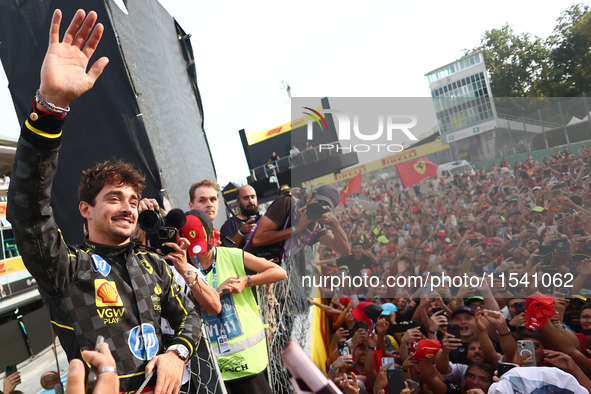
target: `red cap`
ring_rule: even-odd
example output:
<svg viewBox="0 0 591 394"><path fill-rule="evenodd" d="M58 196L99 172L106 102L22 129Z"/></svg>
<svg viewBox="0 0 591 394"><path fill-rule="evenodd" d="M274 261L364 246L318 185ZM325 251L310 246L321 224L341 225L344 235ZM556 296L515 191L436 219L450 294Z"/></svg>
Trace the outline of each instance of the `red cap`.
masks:
<svg viewBox="0 0 591 394"><path fill-rule="evenodd" d="M418 342L416 350L413 359L417 361L420 361L433 358L437 353L441 347L441 343L437 340L422 339Z"/></svg>
<svg viewBox="0 0 591 394"><path fill-rule="evenodd" d="M358 321L364 321L369 325L373 324L372 323L368 316L363 312L364 308L368 306L374 304L371 302L362 302L357 305L357 306L353 308L351 312L354 318Z"/></svg>
<svg viewBox="0 0 591 394"><path fill-rule="evenodd" d="M414 213L418 213L417 212L421 211L421 207L417 206L415 206L412 208L412 212Z"/></svg>
<svg viewBox="0 0 591 394"><path fill-rule="evenodd" d="M190 257L203 253L212 249L214 245L213 225L206 213L200 210L192 210L186 214L186 223L182 228L182 235L190 241L190 245L187 250Z"/></svg>
<svg viewBox="0 0 591 394"><path fill-rule="evenodd" d="M456 247L458 245L451 244L449 244L445 247L444 252L445 253L447 253L452 247Z"/></svg>
<svg viewBox="0 0 591 394"><path fill-rule="evenodd" d="M447 237L448 236L446 232L440 231L439 233L438 231L437 237L441 239L443 239Z"/></svg>

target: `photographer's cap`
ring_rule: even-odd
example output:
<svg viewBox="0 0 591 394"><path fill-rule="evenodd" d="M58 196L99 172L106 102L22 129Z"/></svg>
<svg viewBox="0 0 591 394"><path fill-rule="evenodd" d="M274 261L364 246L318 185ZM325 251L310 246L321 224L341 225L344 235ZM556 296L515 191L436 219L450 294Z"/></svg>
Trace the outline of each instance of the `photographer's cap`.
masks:
<svg viewBox="0 0 591 394"><path fill-rule="evenodd" d="M339 204L340 200L340 194L336 187L332 185L325 185L321 186L314 191L314 196L316 200L324 201L329 203L331 209L334 210L337 205Z"/></svg>
<svg viewBox="0 0 591 394"><path fill-rule="evenodd" d="M204 211L200 210L192 210L186 213L186 224L181 229L183 237L187 238L191 244L187 250L190 257L206 252L212 249L214 245L213 223Z"/></svg>
<svg viewBox="0 0 591 394"><path fill-rule="evenodd" d="M291 189L292 190L289 185L282 185L280 188L280 190L279 195L282 196L291 193Z"/></svg>

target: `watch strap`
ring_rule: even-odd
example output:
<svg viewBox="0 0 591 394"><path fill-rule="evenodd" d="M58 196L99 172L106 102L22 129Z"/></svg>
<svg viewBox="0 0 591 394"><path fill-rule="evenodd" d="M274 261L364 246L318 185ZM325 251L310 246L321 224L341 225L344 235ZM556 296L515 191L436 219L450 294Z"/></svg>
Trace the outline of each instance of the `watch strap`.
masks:
<svg viewBox="0 0 591 394"><path fill-rule="evenodd" d="M168 347L167 352L170 351L176 353L179 358L184 361L187 361L189 357L189 348L188 350L186 346L177 343Z"/></svg>

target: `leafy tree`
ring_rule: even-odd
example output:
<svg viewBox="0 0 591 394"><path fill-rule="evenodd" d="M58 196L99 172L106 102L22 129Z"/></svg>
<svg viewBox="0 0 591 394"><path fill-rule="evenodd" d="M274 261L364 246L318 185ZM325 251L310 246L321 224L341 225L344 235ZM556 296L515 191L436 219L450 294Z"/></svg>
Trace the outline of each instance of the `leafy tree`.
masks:
<svg viewBox="0 0 591 394"><path fill-rule="evenodd" d="M481 45L474 50L483 50L484 57L490 77L491 88L493 97L529 97L534 92L537 79L542 74L548 58L548 49L541 38L526 33L519 35L515 34L509 25L505 24L499 29L494 29L485 32L481 40Z"/></svg>
<svg viewBox="0 0 591 394"><path fill-rule="evenodd" d="M486 31L481 40L481 45L466 53L482 49L489 74L492 93L494 98L506 98L501 101L509 107L519 108L524 101L510 99L520 97L561 97L578 96L585 92L591 92L591 8L583 4L574 4L561 13L557 20L557 24L551 36L545 40L527 33L521 35L515 34L508 23L499 28ZM521 109L526 112L534 108L529 106Z"/></svg>
<svg viewBox="0 0 591 394"><path fill-rule="evenodd" d="M574 4L563 12L557 20L558 24L547 41L548 45L551 49L549 59L551 66L547 80L541 83L545 94L556 97L578 96L585 92L591 92L591 15L589 6L581 4Z"/></svg>

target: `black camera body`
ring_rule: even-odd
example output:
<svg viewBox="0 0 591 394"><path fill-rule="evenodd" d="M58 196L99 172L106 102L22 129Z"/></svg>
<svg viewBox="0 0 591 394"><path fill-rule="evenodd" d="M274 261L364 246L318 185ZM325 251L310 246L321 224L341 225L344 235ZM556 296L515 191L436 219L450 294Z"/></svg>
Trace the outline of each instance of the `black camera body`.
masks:
<svg viewBox="0 0 591 394"><path fill-rule="evenodd" d="M173 249L162 244L169 242L177 243L179 230L175 227L167 226L165 218L162 217L158 211L150 210L146 210L139 215L138 220L139 227L146 233L146 241L149 241L151 246L161 250L164 255L171 253Z"/></svg>
<svg viewBox="0 0 591 394"><path fill-rule="evenodd" d="M326 212L324 209L325 205L331 207L329 203L325 201L320 200L314 202L310 204L306 207L306 214L309 219L313 221L315 221L319 220L322 215Z"/></svg>

